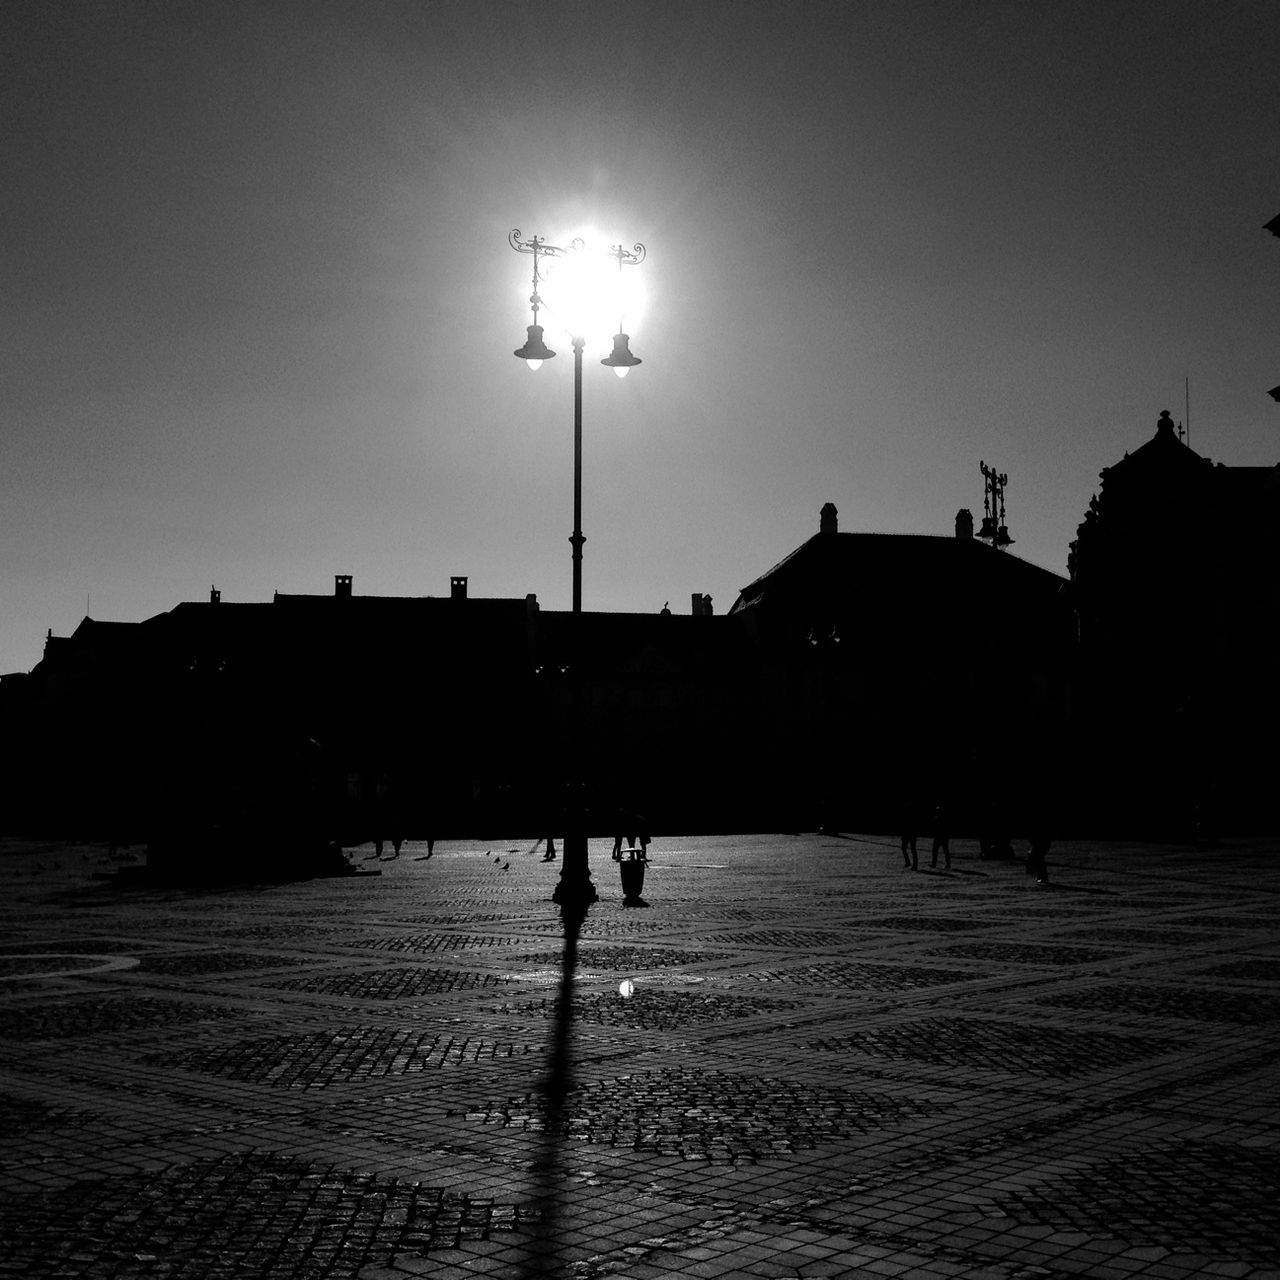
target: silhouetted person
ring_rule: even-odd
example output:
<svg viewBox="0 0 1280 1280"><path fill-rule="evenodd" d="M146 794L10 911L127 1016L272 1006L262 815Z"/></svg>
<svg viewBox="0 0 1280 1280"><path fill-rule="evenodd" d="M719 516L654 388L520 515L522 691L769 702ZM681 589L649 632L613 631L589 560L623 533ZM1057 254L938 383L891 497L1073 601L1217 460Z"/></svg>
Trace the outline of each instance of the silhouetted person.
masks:
<svg viewBox="0 0 1280 1280"><path fill-rule="evenodd" d="M1038 883L1049 884L1049 878L1047 866L1047 853L1050 846L1050 840L1045 832L1041 831L1031 837L1029 850L1026 863L1026 875L1033 875Z"/></svg>
<svg viewBox="0 0 1280 1280"><path fill-rule="evenodd" d="M950 869L949 824L945 805L940 803L935 807L934 816L934 832L932 844L932 857L931 866L936 868L939 852L944 853L946 869Z"/></svg>
<svg viewBox="0 0 1280 1280"><path fill-rule="evenodd" d="M613 860L620 861L624 832L628 849L634 851L643 820L636 815L626 813L619 809L615 815L615 837L612 854ZM641 856L644 857L644 847L648 842L647 834L640 837L642 842Z"/></svg>
<svg viewBox="0 0 1280 1280"><path fill-rule="evenodd" d="M554 861L557 857L554 836L548 835L546 838L547 849L542 860L546 862Z"/></svg>
<svg viewBox="0 0 1280 1280"><path fill-rule="evenodd" d="M385 843L389 837L394 849L393 857L399 855L403 839L400 829L401 825L399 813L397 790L388 774L382 773L375 778L373 785L371 809L371 819L374 829L375 854L381 860L383 856Z"/></svg>
<svg viewBox="0 0 1280 1280"><path fill-rule="evenodd" d="M904 869L918 870L918 860L916 826L916 808L912 801L908 800L903 803L902 814L902 825L901 848L904 860Z"/></svg>

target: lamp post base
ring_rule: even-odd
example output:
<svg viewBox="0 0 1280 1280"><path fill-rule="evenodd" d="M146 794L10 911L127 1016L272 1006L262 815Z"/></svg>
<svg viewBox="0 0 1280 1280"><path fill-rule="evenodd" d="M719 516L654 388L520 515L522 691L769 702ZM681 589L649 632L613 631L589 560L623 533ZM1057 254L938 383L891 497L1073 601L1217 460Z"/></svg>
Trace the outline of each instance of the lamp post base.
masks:
<svg viewBox="0 0 1280 1280"><path fill-rule="evenodd" d="M590 876L587 851L587 838L584 832L566 832L562 844L562 856L561 873L552 900L563 907L584 909L598 900L598 894Z"/></svg>

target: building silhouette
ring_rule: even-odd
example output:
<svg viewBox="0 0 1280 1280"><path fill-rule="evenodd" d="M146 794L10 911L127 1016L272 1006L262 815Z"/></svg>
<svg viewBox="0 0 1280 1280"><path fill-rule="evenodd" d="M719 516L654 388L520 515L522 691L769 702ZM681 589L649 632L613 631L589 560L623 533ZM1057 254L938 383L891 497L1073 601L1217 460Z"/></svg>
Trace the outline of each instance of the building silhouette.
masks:
<svg viewBox="0 0 1280 1280"><path fill-rule="evenodd" d="M30 674L7 678L3 696L13 732L6 747L4 824L150 842L158 859L235 846L251 858L293 841L309 848L391 835L388 822L415 835L507 830L543 833L557 822L571 744L569 693L575 652L581 699L581 772L596 825L606 833L618 808L643 813L662 830L865 824L888 819L887 787L903 768L930 790L1004 786L1027 747L1006 740L1027 730L1049 742L1067 713L1064 581L973 540L971 520L960 519L956 538L839 533L829 503L818 534L744 590L728 614L715 614L710 597L694 592L688 614L582 614L580 646L572 644L573 615L539 608L536 599L476 599L458 576L446 597L359 596L349 575L337 575L332 595L278 594L267 603L227 603L219 591L137 624L84 620L71 637L48 637L43 659Z"/></svg>
<svg viewBox="0 0 1280 1280"><path fill-rule="evenodd" d="M931 810L941 802L972 831L982 826L994 808L1007 821L1018 821L1030 802L1040 805L1044 779L1052 776L1070 719L1073 627L1065 579L975 539L971 512L958 512L953 537L839 531L836 508L826 504L817 533L740 593L729 614L749 625L756 658L763 774L827 827L869 823L892 829L904 803Z"/></svg>
<svg viewBox="0 0 1280 1280"><path fill-rule="evenodd" d="M536 599L477 598L459 575L443 597L359 596L349 575L336 575L331 595L281 594L264 603L228 603L219 590L136 624L84 620L70 637L49 637L37 667L0 681L0 708L7 730L0 749L0 829L147 842L156 862L220 862L232 849L249 862L382 838L514 833L544 836L557 828L570 775L585 785L592 830L612 836L616 812L644 813L652 830L895 829L909 809L924 832L939 805L952 831L998 846L1010 832L1093 828L1153 835L1268 822L1277 751L1269 732L1280 709L1280 609L1274 569L1280 536L1280 468L1225 468L1189 450L1165 412L1152 439L1107 469L1071 547L1068 580L975 538L972 513L958 512L951 536L841 531L835 505L823 506L815 534L746 586L725 613L696 591L686 612L580 615L542 609ZM576 753L570 689L577 678L580 711Z"/></svg>
<svg viewBox="0 0 1280 1280"><path fill-rule="evenodd" d="M1094 762L1078 779L1078 805L1094 809L1099 820L1123 820L1143 831L1268 824L1276 769L1275 723L1280 704L1280 602L1275 571L1280 545L1280 467L1230 467L1203 457L1183 443L1168 411L1163 411L1152 438L1101 473L1101 484L1071 546L1069 569L1078 622L1080 675L1079 758Z"/></svg>

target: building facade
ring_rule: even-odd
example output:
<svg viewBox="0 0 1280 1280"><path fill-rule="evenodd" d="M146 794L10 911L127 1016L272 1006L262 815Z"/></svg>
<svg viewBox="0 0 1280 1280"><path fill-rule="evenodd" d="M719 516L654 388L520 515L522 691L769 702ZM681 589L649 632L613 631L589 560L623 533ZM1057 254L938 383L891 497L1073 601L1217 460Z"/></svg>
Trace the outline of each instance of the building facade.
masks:
<svg viewBox="0 0 1280 1280"><path fill-rule="evenodd" d="M1162 412L1153 437L1100 473L1101 485L1072 542L1069 569L1078 624L1082 699L1078 759L1093 763L1082 775L1080 803L1095 810L1100 820L1119 819L1147 832L1268 825L1277 766L1275 732L1280 703L1280 595L1276 574L1280 545L1280 467L1230 467L1201 456L1181 441L1168 410Z"/></svg>
<svg viewBox="0 0 1280 1280"><path fill-rule="evenodd" d="M905 820L927 831L941 805L948 821L973 832L1039 821L1052 801L1072 716L1072 624L1065 579L975 539L969 511L957 514L954 537L839 532L836 509L829 503L820 514L819 532L742 591L729 614L748 624L756 652L767 776L821 825L895 829Z"/></svg>

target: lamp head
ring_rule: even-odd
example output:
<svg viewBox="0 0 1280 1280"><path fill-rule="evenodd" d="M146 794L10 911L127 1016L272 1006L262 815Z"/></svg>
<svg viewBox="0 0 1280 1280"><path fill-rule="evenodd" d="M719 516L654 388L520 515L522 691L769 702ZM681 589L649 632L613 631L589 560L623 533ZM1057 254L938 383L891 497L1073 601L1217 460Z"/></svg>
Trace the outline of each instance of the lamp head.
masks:
<svg viewBox="0 0 1280 1280"><path fill-rule="evenodd" d="M613 336L613 349L609 357L602 359L601 364L613 368L616 375L620 378L625 377L629 369L641 363L640 359L633 356L629 349L629 337L626 333L620 332Z"/></svg>
<svg viewBox="0 0 1280 1280"><path fill-rule="evenodd" d="M527 340L523 347L513 352L516 357L526 360L532 370L538 369L543 361L554 357L556 353L547 346L543 339L543 327L535 323L527 327Z"/></svg>

